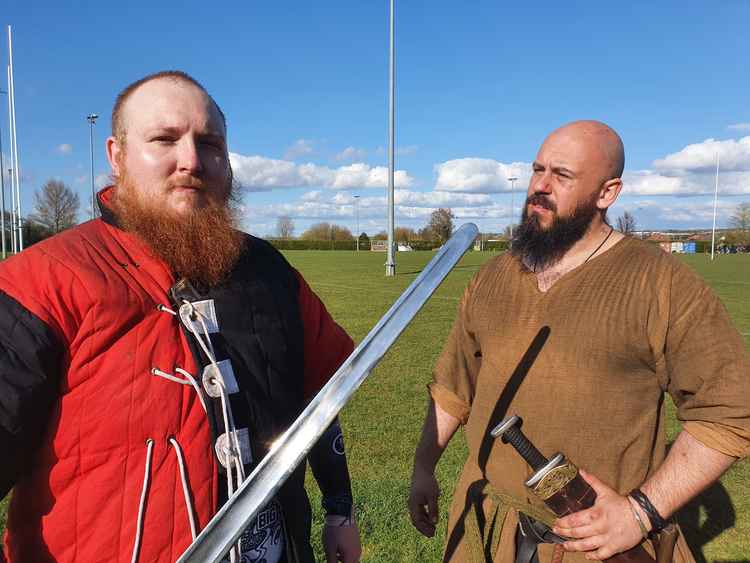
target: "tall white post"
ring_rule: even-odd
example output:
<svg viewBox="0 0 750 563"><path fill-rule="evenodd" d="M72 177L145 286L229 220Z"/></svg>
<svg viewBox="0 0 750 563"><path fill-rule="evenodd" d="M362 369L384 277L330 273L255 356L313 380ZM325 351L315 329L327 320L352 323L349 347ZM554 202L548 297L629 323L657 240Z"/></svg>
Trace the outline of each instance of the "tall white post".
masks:
<svg viewBox="0 0 750 563"><path fill-rule="evenodd" d="M6 235L5 228L5 184L4 186L5 170L3 161L2 144L2 132L0 126L0 236L2 243L2 258L5 259L7 255ZM0 88L0 93L7 94L8 93Z"/></svg>
<svg viewBox="0 0 750 563"><path fill-rule="evenodd" d="M518 180L518 176L511 176L508 180L510 183L510 239L508 242L508 248L513 244L513 219L516 215L515 205L513 205L513 198L516 192L516 180Z"/></svg>
<svg viewBox="0 0 750 563"><path fill-rule="evenodd" d="M360 233L359 230L359 216L358 205L359 195L354 195L354 200L356 220L356 230L355 234L356 238L356 251L359 252Z"/></svg>
<svg viewBox="0 0 750 563"><path fill-rule="evenodd" d="M713 214L712 240L711 247L711 260L714 261L715 243L716 219L717 210L718 192L718 185L719 163L719 154L717 150L716 157L716 169L715 192Z"/></svg>
<svg viewBox="0 0 750 563"><path fill-rule="evenodd" d="M10 185L11 201L10 221L11 245L11 249L14 254L18 251L17 246L16 208L16 204L15 195L16 195L13 169L13 156L14 152L13 145L13 136L12 105L12 100L10 94L10 68L8 65L7 70L8 92L8 107L10 159L8 171L8 176Z"/></svg>
<svg viewBox="0 0 750 563"><path fill-rule="evenodd" d="M20 170L18 160L18 152L17 141L15 93L14 88L13 65L12 42L12 35L11 26L8 24L9 76L10 80L9 89L9 95L11 99L13 140L12 138L13 148L13 163L15 182L16 211L18 232L17 239L19 252L23 250L22 212L21 208L20 185Z"/></svg>
<svg viewBox="0 0 750 563"><path fill-rule="evenodd" d="M387 198L388 210L388 241L386 271L386 276L395 276L394 241L394 193L395 147L395 42L394 38L395 22L395 11L394 0L390 0L390 38L389 61L389 160L388 183L388 194Z"/></svg>
<svg viewBox="0 0 750 563"><path fill-rule="evenodd" d="M91 218L95 219L97 215L96 211L97 207L96 196L94 172L94 160L93 137L93 129L98 115L93 113L86 116L90 126L90 156L91 178Z"/></svg>

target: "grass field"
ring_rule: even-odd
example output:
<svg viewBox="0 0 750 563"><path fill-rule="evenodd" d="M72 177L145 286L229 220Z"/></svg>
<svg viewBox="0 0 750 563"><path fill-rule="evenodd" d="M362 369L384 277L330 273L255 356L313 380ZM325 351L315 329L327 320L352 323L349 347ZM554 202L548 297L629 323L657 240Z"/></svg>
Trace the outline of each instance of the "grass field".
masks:
<svg viewBox="0 0 750 563"><path fill-rule="evenodd" d="M370 562L439 562L445 531L444 517L436 538L427 541L410 526L406 506L412 458L424 414L431 370L452 323L461 293L471 277L492 254L470 252L454 270L347 406L342 413L364 551L364 560ZM357 341L361 340L434 254L426 252L398 253L397 277L384 278L384 254L365 252L290 251L284 254L300 270L337 320ZM750 554L750 462L741 462L733 467L720 483L710 489L685 511L683 522L699 561L729 560L742 561ZM750 348L750 255L723 256L712 264L701 254L684 259L706 279L723 300ZM445 517L452 489L467 453L463 436L459 433L453 440L438 466L438 477L444 494L441 500L441 515ZM311 479L308 489L314 506L320 506L317 488ZM679 429L670 411L670 435L675 436ZM319 536L320 520L317 516L314 535ZM322 558L319 542L316 538L317 557Z"/></svg>

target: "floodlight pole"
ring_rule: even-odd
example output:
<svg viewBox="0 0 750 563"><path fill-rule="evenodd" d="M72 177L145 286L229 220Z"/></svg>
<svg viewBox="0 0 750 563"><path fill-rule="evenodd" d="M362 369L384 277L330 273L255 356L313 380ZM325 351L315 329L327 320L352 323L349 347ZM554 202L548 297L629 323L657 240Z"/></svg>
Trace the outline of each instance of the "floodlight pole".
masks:
<svg viewBox="0 0 750 563"><path fill-rule="evenodd" d="M716 223L717 204L718 196L718 186L719 164L719 154L717 150L716 157L716 170L715 191L713 213L712 241L711 244L711 260L714 260L715 239Z"/></svg>
<svg viewBox="0 0 750 563"><path fill-rule="evenodd" d="M510 231L510 236L511 242L513 237L513 228L514 206L514 189L515 183L518 179L515 175L507 178L508 181L511 182L511 205L510 214L511 214L509 227Z"/></svg>
<svg viewBox="0 0 750 563"><path fill-rule="evenodd" d="M356 251L359 252L359 241L360 237L359 228L359 216L358 205L359 195L354 195L354 201L356 220Z"/></svg>
<svg viewBox="0 0 750 563"><path fill-rule="evenodd" d="M0 203L1 207L0 216L0 235L2 243L2 257L3 259L7 258L5 224L5 197L4 174L4 169L2 149L2 132L0 127ZM0 94L8 94L5 90L0 89Z"/></svg>
<svg viewBox="0 0 750 563"><path fill-rule="evenodd" d="M395 0L390 0L390 38L389 61L389 148L388 193L387 197L388 211L388 242L386 268L386 276L395 276L394 241L394 176L395 154L395 61L395 43L394 39L395 19Z"/></svg>
<svg viewBox="0 0 750 563"><path fill-rule="evenodd" d="M98 117L98 114L92 113L86 117L90 125L90 156L91 178L91 218L96 219L96 193L95 189L94 166L93 136L93 130L95 122Z"/></svg>
<svg viewBox="0 0 750 563"><path fill-rule="evenodd" d="M8 99L8 107L10 159L8 170L8 176L10 184L11 198L10 227L11 241L11 249L13 253L17 253L17 246L16 215L15 190L13 170L13 135L12 108L12 100L10 94L10 85L11 81L10 74L10 66L7 67Z"/></svg>
<svg viewBox="0 0 750 563"><path fill-rule="evenodd" d="M8 37L8 56L9 62L8 66L9 86L9 96L11 103L12 139L11 137L12 147L13 171L15 179L15 192L16 214L18 232L17 236L18 252L24 249L23 241L22 220L20 189L20 170L18 161L18 157L15 96L13 69L12 34L11 26L7 25Z"/></svg>

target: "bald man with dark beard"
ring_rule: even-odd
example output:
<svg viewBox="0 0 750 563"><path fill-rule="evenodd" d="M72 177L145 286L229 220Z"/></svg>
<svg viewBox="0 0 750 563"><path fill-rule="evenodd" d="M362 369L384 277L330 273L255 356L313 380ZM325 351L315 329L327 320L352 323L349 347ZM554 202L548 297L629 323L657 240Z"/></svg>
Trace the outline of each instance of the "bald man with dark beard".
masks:
<svg viewBox="0 0 750 563"><path fill-rule="evenodd" d="M527 198L511 251L488 262L469 284L459 307L458 316L435 368L426 420L415 456L409 504L412 523L424 536L433 537L438 520L436 464L455 431L462 425L470 452L453 496L444 561L560 561L565 551L565 563L605 559L640 544L652 555L657 544L666 553L660 561L694 562L677 527L668 523L677 510L721 476L734 461L750 454L750 364L744 343L718 298L689 268L660 249L617 232L607 223L606 214L623 189L624 145L615 131L599 121L576 121L548 135L535 158ZM512 448L495 442L490 432L506 415L517 414L524 420L524 432L545 455L563 451L598 495L593 507L557 520L523 484L531 470ZM667 455L663 403L665 393L670 393L683 428Z"/></svg>

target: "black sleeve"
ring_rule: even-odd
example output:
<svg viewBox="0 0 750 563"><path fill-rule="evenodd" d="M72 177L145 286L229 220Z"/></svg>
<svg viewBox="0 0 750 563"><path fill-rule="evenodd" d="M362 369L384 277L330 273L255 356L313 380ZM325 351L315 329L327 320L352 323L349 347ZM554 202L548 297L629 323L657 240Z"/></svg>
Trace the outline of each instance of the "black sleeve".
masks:
<svg viewBox="0 0 750 563"><path fill-rule="evenodd" d="M312 471L322 493L322 505L327 514L331 515L350 516L353 502L351 484L345 454L343 434L337 417L313 447L308 457Z"/></svg>
<svg viewBox="0 0 750 563"><path fill-rule="evenodd" d="M19 302L0 290L0 455L4 461L0 465L0 498L4 497L27 468L32 454L39 445L48 421L52 405L58 394L59 377L64 350L59 338L43 321L22 306Z"/></svg>

